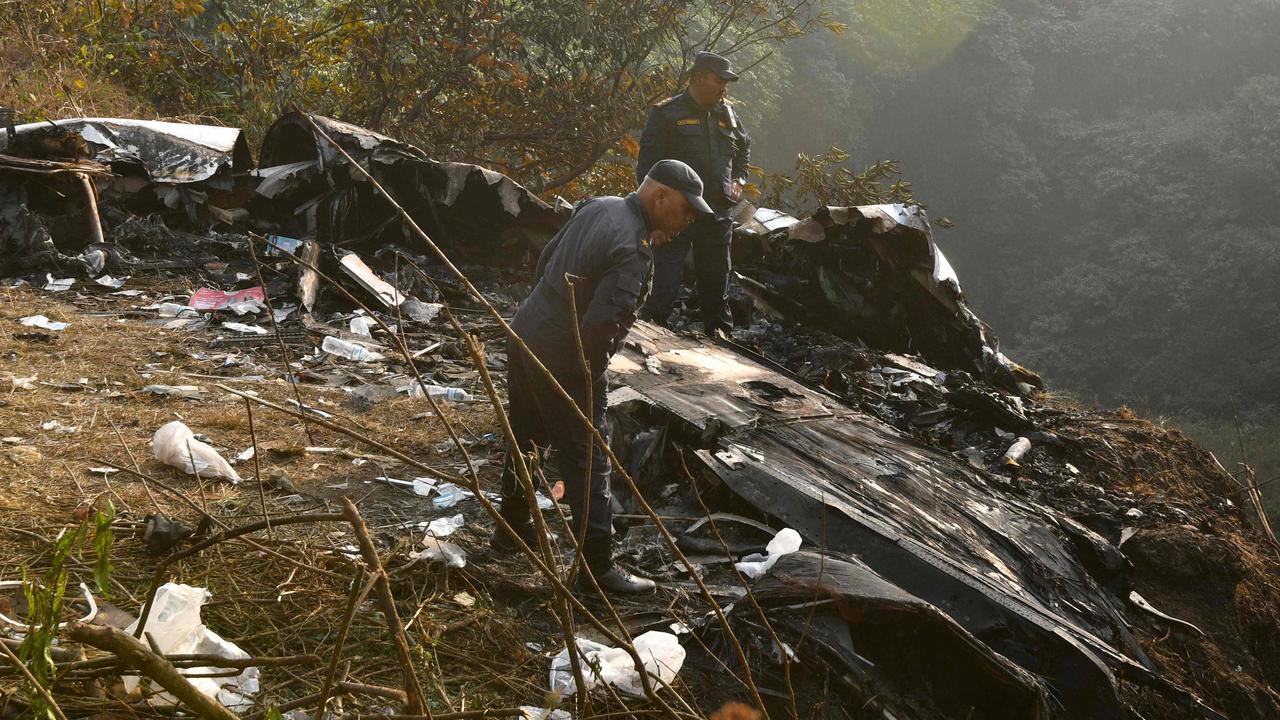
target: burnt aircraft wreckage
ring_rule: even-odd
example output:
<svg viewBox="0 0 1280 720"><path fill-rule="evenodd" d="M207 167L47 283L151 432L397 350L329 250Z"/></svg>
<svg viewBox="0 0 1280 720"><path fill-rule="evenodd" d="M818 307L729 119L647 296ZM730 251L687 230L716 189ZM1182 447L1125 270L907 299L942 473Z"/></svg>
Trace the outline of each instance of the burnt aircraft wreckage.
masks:
<svg viewBox="0 0 1280 720"><path fill-rule="evenodd" d="M652 504L673 516L700 515L705 501L726 531L759 548L776 528L793 528L804 544L754 581L752 593L785 644L775 648L730 577L723 547L708 540L705 521L674 522L672 528L728 604L738 633L773 651L755 655L763 688L776 685L777 654L830 677L828 690L864 708L848 717L1124 718L1136 715L1131 687L1154 693L1189 716L1221 718L1213 703L1162 673L1135 636L1135 624L1160 623L1184 633L1188 624L1161 613L1131 589L1122 542L1134 536L1123 515L1090 504L1103 490L1068 460L1088 454L1090 441L1038 400L1042 380L1001 353L994 334L967 305L956 274L933 239L925 210L912 206L825 207L801 219L763 208L738 230L735 248L737 329L731 339L715 342L639 322L614 362L609 402L615 450ZM232 287L247 258L249 233L260 234L391 309L404 309L414 294L465 305L464 290L443 277L428 285L389 271L401 259L434 265L393 207L346 165L335 143L373 175L486 293L510 309L528 285L521 269L568 216L568 203L549 204L505 176L474 165L435 161L413 146L337 120L294 112L281 117L265 134L256 168L239 130L131 120L83 119L16 126L0 144L0 277L53 277L199 270L212 282ZM301 268L289 282L269 282L264 292L316 312L345 303ZM679 579L667 556L645 545L642 525L634 525L623 544L645 570ZM720 626L691 624L706 655L715 655ZM635 498L614 488L621 517L635 508ZM1048 468L1026 481L1016 470L1029 462ZM1223 511L1245 526L1243 512Z"/></svg>

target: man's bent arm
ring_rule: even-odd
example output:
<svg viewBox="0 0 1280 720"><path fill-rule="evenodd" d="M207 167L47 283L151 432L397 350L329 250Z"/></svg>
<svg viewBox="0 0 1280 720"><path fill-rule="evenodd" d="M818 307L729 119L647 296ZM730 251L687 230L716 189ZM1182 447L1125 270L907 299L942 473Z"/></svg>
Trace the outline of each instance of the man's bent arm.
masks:
<svg viewBox="0 0 1280 720"><path fill-rule="evenodd" d="M620 249L616 252L611 266L597 283L595 292L580 321L580 333L593 380L602 376L611 356L616 350L615 343L629 328L634 319L646 278L648 259L632 250Z"/></svg>

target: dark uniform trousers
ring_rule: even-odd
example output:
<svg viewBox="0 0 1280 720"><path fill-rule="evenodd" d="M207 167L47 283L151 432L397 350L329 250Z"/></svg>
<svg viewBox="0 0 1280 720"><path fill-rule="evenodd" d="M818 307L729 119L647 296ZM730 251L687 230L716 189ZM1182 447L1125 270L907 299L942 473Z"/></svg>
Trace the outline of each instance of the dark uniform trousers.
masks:
<svg viewBox="0 0 1280 720"><path fill-rule="evenodd" d="M695 284L705 333L711 336L718 328L728 332L732 327L732 317L728 302L728 294L731 265L731 242L734 223L731 217L720 217L719 212L713 216L703 216L670 242L654 250L654 271L653 290L643 310L645 319L666 325L680 291L686 260L692 247L694 259Z"/></svg>
<svg viewBox="0 0 1280 720"><path fill-rule="evenodd" d="M568 405L526 353L508 341L509 419L521 453L526 454L552 446L556 448L567 501L572 511L574 533L583 548L584 560L594 574L609 569L612 544L612 509L609 480L611 471L609 459ZM605 418L607 380L602 376L586 388L587 380L580 368L551 370L558 381L605 439L609 441L609 429ZM513 526L530 522L531 507L517 477L512 456L508 453L504 462L502 478L502 516ZM585 516L587 523L583 533L582 520ZM585 452L590 442L591 452Z"/></svg>

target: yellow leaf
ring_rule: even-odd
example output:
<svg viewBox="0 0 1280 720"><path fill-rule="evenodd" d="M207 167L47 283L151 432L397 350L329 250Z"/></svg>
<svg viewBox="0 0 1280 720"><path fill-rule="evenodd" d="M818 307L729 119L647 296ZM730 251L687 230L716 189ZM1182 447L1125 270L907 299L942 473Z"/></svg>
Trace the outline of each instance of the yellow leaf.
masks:
<svg viewBox="0 0 1280 720"><path fill-rule="evenodd" d="M84 90L86 86L85 82L81 79L75 79L74 82L75 87L80 90Z"/></svg>

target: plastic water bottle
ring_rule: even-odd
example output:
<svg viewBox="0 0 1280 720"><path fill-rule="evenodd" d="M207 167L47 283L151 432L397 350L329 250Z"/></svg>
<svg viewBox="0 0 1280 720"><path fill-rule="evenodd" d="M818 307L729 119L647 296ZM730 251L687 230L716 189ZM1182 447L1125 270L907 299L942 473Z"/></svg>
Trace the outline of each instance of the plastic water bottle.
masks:
<svg viewBox="0 0 1280 720"><path fill-rule="evenodd" d="M359 362L381 360L383 356L362 346L327 335L322 342L321 348L324 352L350 360Z"/></svg>

